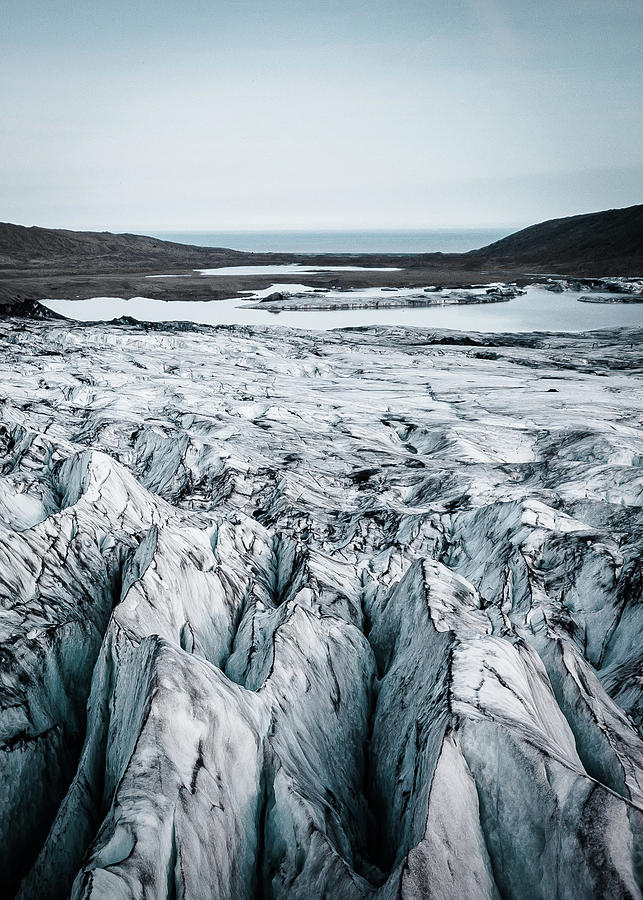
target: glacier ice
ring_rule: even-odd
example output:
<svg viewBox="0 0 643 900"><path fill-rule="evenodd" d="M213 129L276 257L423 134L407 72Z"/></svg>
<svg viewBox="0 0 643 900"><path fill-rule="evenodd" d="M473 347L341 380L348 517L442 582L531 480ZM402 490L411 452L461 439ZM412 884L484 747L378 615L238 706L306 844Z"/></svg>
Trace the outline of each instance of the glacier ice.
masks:
<svg viewBox="0 0 643 900"><path fill-rule="evenodd" d="M0 323L2 389L0 431L0 793L1 852L6 894L24 898L365 898L532 898L641 897L643 801L642 549L641 330L625 329L576 335L480 335L396 328L317 333L270 328L8 321Z"/></svg>

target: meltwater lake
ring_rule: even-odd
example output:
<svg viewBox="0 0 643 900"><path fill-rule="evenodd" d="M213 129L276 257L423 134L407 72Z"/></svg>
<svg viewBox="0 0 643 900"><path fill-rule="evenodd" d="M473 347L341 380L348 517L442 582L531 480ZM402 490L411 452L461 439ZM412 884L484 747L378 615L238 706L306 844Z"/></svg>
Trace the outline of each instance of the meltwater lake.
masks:
<svg viewBox="0 0 643 900"><path fill-rule="evenodd" d="M82 300L42 300L42 304L55 312L75 320L93 322L110 320L128 316L141 321L162 322L180 321L211 325L281 326L319 330L371 326L398 326L498 332L560 331L575 332L618 326L643 326L643 304L603 303L580 302L580 298L587 298L589 294L571 291L553 293L539 286L528 287L525 295L503 302L470 305L447 305L399 308L287 311L276 313L250 307L257 303L257 299L274 291L311 290L306 285L274 284L270 288L257 292L248 300L235 299L216 301L164 301L141 297L126 299L111 297L99 297ZM341 292L342 299L371 294L378 298L396 296L392 291L384 295L379 289ZM417 298L419 291L406 291Z"/></svg>

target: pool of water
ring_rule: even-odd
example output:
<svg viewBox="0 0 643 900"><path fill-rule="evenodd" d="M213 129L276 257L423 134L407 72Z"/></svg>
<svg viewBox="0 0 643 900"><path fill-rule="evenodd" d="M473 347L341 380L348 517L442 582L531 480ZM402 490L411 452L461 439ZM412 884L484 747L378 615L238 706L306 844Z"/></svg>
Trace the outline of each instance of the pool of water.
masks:
<svg viewBox="0 0 643 900"><path fill-rule="evenodd" d="M278 314L249 308L257 300L189 301L164 301L139 297L130 299L99 297L82 300L42 300L43 305L67 317L82 321L102 321L128 316L144 321L190 321L209 325L231 324L283 326L320 330L371 325L396 326L411 326L494 332L552 331L580 331L606 327L643 325L643 304L592 304L579 302L580 293L569 291L559 294L534 286L528 288L525 295L499 303L474 305L379 309L285 311ZM263 295L287 286L276 284L256 294ZM353 292L343 292L342 297L350 297ZM373 295L386 296L375 289ZM361 289L359 296L369 293Z"/></svg>
<svg viewBox="0 0 643 900"><path fill-rule="evenodd" d="M332 266L322 266L294 264L283 264L279 265L266 265L233 266L214 268L198 269L194 270L204 276L227 276L307 274L333 272L366 271L377 272L400 271L400 269L395 267Z"/></svg>
<svg viewBox="0 0 643 900"><path fill-rule="evenodd" d="M297 264L228 266L215 268L195 269L190 273L180 274L155 274L144 276L151 279L166 278L177 278L190 277L194 273L204 276L214 277L219 276L252 276L306 274L336 272L354 272L359 271L382 272L401 271L395 267L332 266L309 266Z"/></svg>

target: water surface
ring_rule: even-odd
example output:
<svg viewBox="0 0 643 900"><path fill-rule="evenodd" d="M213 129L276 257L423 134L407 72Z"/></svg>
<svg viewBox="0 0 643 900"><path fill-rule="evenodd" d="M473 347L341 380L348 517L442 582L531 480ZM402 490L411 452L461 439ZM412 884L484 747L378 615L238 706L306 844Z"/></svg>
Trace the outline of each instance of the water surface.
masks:
<svg viewBox="0 0 643 900"><path fill-rule="evenodd" d="M198 246L221 247L251 252L336 253L391 253L464 252L485 246L506 236L522 226L510 228L385 230L313 230L296 231L292 230L238 231L159 231L146 233L157 238Z"/></svg>
<svg viewBox="0 0 643 900"><path fill-rule="evenodd" d="M204 276L232 276L261 275L275 275L308 274L334 272L350 272L361 271L376 272L401 271L395 267L375 267L330 265L326 266L291 264L282 264L280 265L268 265L230 266L214 268L198 269L193 270ZM161 276L146 276L150 277L163 277Z"/></svg>
<svg viewBox="0 0 643 900"><path fill-rule="evenodd" d="M643 304L589 304L579 302L580 293L568 291L558 295L535 286L529 288L524 296L500 303L460 306L445 306L417 308L287 311L277 314L249 308L257 300L191 301L165 301L146 298L125 299L106 297L76 301L66 300L44 300L43 304L61 314L81 321L98 321L128 316L144 321L191 321L210 325L233 324L283 326L321 330L368 325L393 326L412 326L493 332L552 331L581 331L604 327L643 326ZM296 286L276 284L258 294L265 295L272 291ZM342 297L350 297L352 292L343 292Z"/></svg>

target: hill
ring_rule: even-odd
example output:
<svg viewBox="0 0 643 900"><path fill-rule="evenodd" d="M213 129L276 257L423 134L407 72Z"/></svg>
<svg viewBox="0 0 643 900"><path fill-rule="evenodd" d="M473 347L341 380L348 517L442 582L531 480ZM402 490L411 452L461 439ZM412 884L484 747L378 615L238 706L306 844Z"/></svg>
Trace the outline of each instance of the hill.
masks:
<svg viewBox="0 0 643 900"><path fill-rule="evenodd" d="M630 207L550 220L526 228L490 245L465 255L473 265L529 266L569 274L608 275L638 275L643 273L643 204Z"/></svg>
<svg viewBox="0 0 643 900"><path fill-rule="evenodd" d="M7 223L0 223L0 265L10 265L20 262L32 265L40 263L60 263L73 264L79 261L113 265L124 261L128 264L163 261L168 263L174 260L182 262L198 253L199 259L203 258L203 249L150 237L127 233L115 234L108 232L97 232L42 228L37 226L28 227ZM232 257L246 255L232 250L213 248L208 248L208 258L219 257L226 262Z"/></svg>

